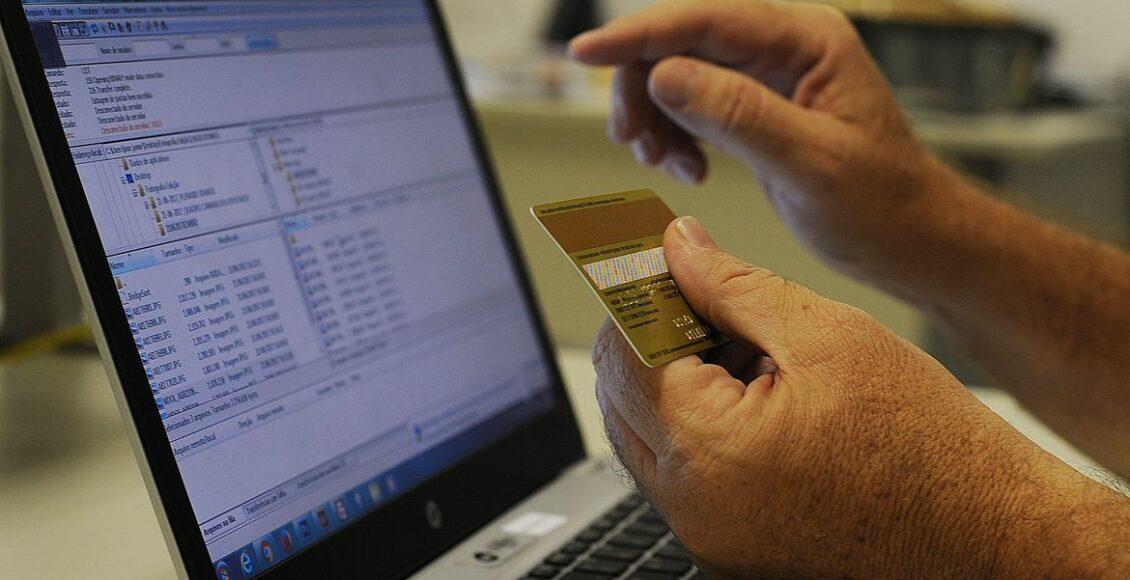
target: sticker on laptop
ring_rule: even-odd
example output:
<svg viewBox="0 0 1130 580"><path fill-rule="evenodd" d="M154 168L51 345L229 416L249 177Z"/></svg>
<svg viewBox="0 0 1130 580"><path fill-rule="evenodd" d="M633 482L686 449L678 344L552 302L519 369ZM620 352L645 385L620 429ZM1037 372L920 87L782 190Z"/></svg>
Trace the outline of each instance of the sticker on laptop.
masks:
<svg viewBox="0 0 1130 580"><path fill-rule="evenodd" d="M565 523L567 519L564 515L533 511L525 513L502 525L503 532L538 537L547 535Z"/></svg>
<svg viewBox="0 0 1130 580"><path fill-rule="evenodd" d="M501 534L494 536L478 545L472 545L469 550L470 557L461 559L460 564L492 568L501 565L539 539L564 525L569 520L565 515L534 511L530 511L519 515L501 525Z"/></svg>

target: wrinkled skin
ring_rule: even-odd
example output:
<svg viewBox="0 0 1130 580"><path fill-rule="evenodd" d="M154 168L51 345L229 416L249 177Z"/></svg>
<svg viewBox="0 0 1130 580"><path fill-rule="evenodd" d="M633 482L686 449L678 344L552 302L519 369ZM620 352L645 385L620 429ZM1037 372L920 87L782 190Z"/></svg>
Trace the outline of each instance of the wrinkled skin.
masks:
<svg viewBox="0 0 1130 580"><path fill-rule="evenodd" d="M651 370L641 363L616 329L606 324L594 347L597 391L611 443L643 493L660 509L704 570L717 577L1119 577L1130 568L1127 500L1088 480L1027 440L979 402L937 362L857 309L826 299L771 272L741 262L715 246L693 218L682 218L667 230L664 247L672 274L693 307L734 342ZM709 170L700 143L709 142L748 165L789 227L832 266L952 318L974 336L992 336L1010 367L1044 368L1065 378L1105 368L1111 395L1126 372L1117 343L1104 337L1066 346L1061 326L1080 338L1122 310L1126 258L989 201L917 143L883 78L845 16L824 6L754 0L685 0L660 3L574 39L570 54L584 63L617 67L608 135L630 146L638 159L689 183L703 182ZM1110 298L1079 300L1061 290L1097 274L1109 272ZM1095 263L1098 269L1064 269L1059 278L1048 277L1040 258L1060 254L1062 264ZM1064 311L1062 325L1048 325L1051 301L1100 307ZM946 276L974 264L981 277ZM1048 375L1016 373L1020 385ZM1047 249L1027 255L1019 251L1038 241ZM1080 352L1097 354L1079 368ZM1006 222L1015 236L997 236ZM1085 392L1086 380L1070 384Z"/></svg>
<svg viewBox="0 0 1130 580"><path fill-rule="evenodd" d="M696 183L706 178L707 164L698 141L709 141L753 169L779 214L804 241L834 267L854 274L862 263L876 264L891 248L878 233L913 224L935 191L952 187L960 179L916 141L889 88L846 16L826 6L733 0L664 2L577 38L571 46L573 56L586 63L617 66L608 134L615 141L630 144L640 162L658 166L680 180Z"/></svg>
<svg viewBox="0 0 1130 580"><path fill-rule="evenodd" d="M859 310L827 299L770 272L747 265L714 247L699 248L685 241L676 224L668 230L665 248L673 273L691 304L734 341L702 357L692 356L652 370L643 365L614 326L605 325L592 355L598 376L597 391L612 444L641 489L664 513L677 534L706 570L719 576L905 576L933 570L981 574L999 565L979 544L1016 516L1012 485L1041 469L1071 480L1070 470L1042 452L985 407L937 362Z"/></svg>

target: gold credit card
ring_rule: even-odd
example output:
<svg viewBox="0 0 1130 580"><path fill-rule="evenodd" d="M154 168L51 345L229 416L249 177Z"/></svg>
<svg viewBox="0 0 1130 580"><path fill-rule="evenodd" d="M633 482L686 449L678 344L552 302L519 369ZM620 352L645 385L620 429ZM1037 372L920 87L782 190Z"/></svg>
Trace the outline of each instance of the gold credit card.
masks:
<svg viewBox="0 0 1130 580"><path fill-rule="evenodd" d="M655 367L723 343L725 339L691 310L668 271L662 245L664 230L677 217L651 189L628 192L577 199L532 207L531 213L573 263L601 300L616 324L644 363L650 367Z"/></svg>

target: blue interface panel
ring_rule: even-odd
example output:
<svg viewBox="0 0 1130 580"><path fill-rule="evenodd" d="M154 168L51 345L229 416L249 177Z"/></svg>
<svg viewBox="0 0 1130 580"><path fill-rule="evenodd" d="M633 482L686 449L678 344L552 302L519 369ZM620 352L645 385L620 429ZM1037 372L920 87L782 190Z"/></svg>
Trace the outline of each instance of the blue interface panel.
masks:
<svg viewBox="0 0 1130 580"><path fill-rule="evenodd" d="M268 2L24 2L54 98L133 336L203 536L222 579L255 576L546 410L552 403L550 378L464 119L422 1L286 1Z"/></svg>

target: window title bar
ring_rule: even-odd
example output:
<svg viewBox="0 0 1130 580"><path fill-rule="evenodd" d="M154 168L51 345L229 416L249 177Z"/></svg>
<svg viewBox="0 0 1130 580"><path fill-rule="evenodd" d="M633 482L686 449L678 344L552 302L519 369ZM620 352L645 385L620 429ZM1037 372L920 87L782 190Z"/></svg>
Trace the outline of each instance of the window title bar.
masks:
<svg viewBox="0 0 1130 580"><path fill-rule="evenodd" d="M25 0L24 5L25 14L29 20L116 18L140 18L217 15L301 13L322 12L333 10L379 9L385 8L402 9L408 6L422 8L422 2L393 0L388 1L356 0L311 2L287 0L234 2L230 1L165 1L125 3L87 2L62 3L57 1L44 3Z"/></svg>

